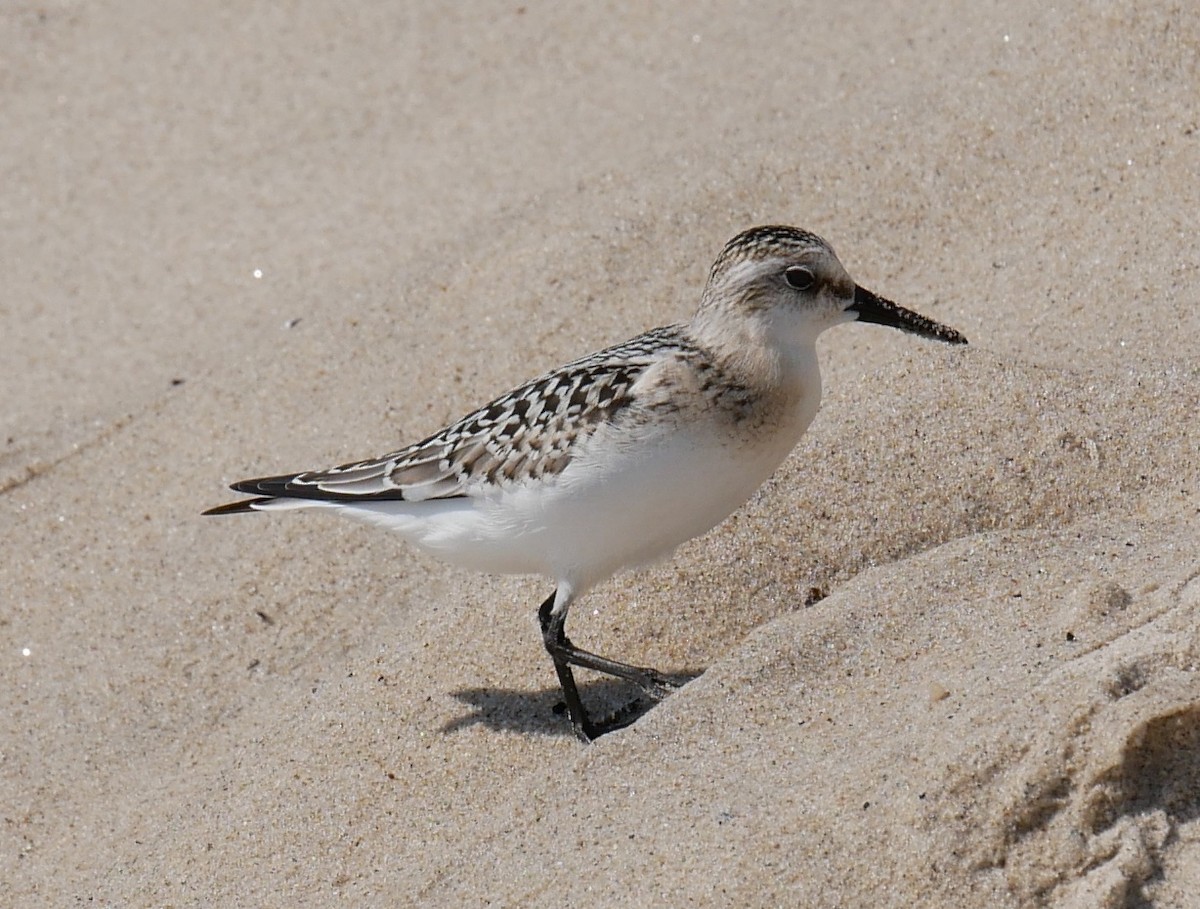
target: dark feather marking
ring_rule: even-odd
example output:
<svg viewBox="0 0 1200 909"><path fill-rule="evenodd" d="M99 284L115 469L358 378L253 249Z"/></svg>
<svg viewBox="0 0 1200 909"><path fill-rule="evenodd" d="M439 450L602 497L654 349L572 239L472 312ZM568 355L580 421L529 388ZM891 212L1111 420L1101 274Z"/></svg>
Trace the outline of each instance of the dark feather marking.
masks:
<svg viewBox="0 0 1200 909"><path fill-rule="evenodd" d="M430 498L453 498L471 495L485 484L519 481L526 476L538 478L559 473L570 463L574 447L630 404L629 390L655 358L669 350L690 357L697 352L678 326L666 326L577 360L552 373L534 379L469 414L447 428L419 442L376 459L356 461L327 470L242 480L231 488L261 498L285 497L340 502L406 499L405 488L419 486L428 492L443 476L446 490ZM382 488L368 493L338 491L339 484L368 482L375 477ZM206 513L226 514L250 510L251 501L221 506ZM505 419L503 431L495 433L495 424ZM429 469L436 459L437 474Z"/></svg>
<svg viewBox="0 0 1200 909"><path fill-rule="evenodd" d="M239 513L250 513L255 510L250 506L263 502L269 501L271 497L264 497L239 501L208 509L201 513L203 516L232 514Z"/></svg>

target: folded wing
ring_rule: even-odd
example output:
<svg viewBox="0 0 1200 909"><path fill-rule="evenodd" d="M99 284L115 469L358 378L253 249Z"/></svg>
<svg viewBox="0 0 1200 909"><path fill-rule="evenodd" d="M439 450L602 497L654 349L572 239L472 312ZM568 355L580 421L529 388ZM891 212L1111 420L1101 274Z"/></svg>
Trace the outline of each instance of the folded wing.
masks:
<svg viewBox="0 0 1200 909"><path fill-rule="evenodd" d="M578 444L632 403L631 388L645 370L665 349L689 347L678 326L667 326L583 358L522 385L422 441L374 459L355 462L323 470L242 480L230 488L257 497L211 509L204 514L225 514L256 510L270 500L287 499L339 503L374 500L418 501L476 495L497 486L557 475L568 465Z"/></svg>

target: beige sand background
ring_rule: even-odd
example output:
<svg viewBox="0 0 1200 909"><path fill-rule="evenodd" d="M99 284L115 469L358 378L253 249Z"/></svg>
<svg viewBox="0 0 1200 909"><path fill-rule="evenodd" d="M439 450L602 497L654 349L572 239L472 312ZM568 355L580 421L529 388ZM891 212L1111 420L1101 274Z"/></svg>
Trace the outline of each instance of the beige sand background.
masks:
<svg viewBox="0 0 1200 909"><path fill-rule="evenodd" d="M1185 4L1159 2L574 4L49 2L0 6L0 389L0 817L0 904L7 906L1200 906L1200 358L1200 18ZM822 340L827 396L811 432L775 478L737 515L663 565L607 583L572 612L572 637L602 652L701 676L627 730L584 748L567 733L533 615L546 581L472 576L431 562L383 533L316 515L200 518L235 478L365 457L418 437L534 373L692 311L711 257L739 229L777 220L825 234L860 283L967 332L973 345L954 350L873 326L840 327ZM592 679L584 698L616 705L629 693Z"/></svg>

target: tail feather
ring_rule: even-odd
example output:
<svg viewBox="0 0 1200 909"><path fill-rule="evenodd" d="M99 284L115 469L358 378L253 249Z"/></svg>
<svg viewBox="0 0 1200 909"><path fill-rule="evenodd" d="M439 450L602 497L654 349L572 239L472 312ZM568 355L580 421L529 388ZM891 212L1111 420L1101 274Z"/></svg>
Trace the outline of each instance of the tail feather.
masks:
<svg viewBox="0 0 1200 909"><path fill-rule="evenodd" d="M336 507L339 502L309 498L281 497L264 496L231 503L206 510L201 515L221 515L243 513L255 511L273 511L294 510L318 507Z"/></svg>
<svg viewBox="0 0 1200 909"><path fill-rule="evenodd" d="M269 501L269 497L264 497L230 503L203 511L201 515L221 515L241 513L248 513L257 510L253 506L257 504Z"/></svg>

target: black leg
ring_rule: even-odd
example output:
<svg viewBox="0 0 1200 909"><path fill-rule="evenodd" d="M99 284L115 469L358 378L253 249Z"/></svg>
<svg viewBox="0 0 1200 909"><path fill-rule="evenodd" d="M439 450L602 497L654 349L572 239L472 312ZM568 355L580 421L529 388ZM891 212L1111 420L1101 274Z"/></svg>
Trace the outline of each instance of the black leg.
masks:
<svg viewBox="0 0 1200 909"><path fill-rule="evenodd" d="M580 698L571 667L575 665L621 678L636 684L652 699L661 700L678 686L652 668L637 667L606 658L576 647L565 634L565 612L556 615L552 612L557 593L553 593L542 603L538 614L545 647L553 660L576 736L586 743L606 732L624 725L629 721L621 722L615 718L612 724L595 725L589 720Z"/></svg>
<svg viewBox="0 0 1200 909"><path fill-rule="evenodd" d="M653 668L645 667L637 667L607 658L576 647L565 636L563 642L569 664L593 670L624 679L640 687L646 695L655 700L662 700L678 688L676 684Z"/></svg>
<svg viewBox="0 0 1200 909"><path fill-rule="evenodd" d="M554 663L575 735L587 744L596 736L581 701L569 662L562 652L562 643L566 640L564 631L565 615L556 616L551 613L556 597L556 592L551 594L540 607L538 613L544 644Z"/></svg>

